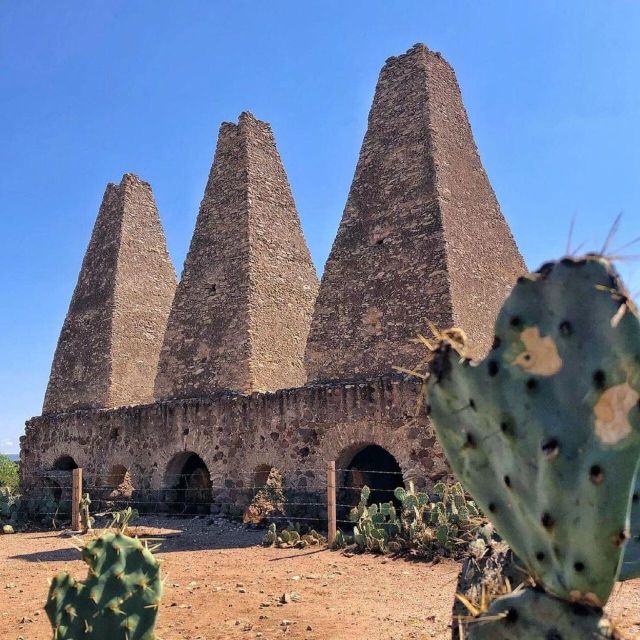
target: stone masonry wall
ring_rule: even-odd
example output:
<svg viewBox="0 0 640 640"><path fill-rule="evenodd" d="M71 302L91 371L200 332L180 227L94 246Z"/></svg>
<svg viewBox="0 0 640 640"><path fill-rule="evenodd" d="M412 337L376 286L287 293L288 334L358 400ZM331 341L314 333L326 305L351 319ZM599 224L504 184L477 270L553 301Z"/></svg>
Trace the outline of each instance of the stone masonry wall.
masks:
<svg viewBox="0 0 640 640"><path fill-rule="evenodd" d="M267 391L303 385L306 381L304 352L319 284L302 229L287 177L278 153L270 126L245 114L245 120L251 119L251 135L247 136L249 179L248 188L251 297L249 304L251 347L252 391Z"/></svg>
<svg viewBox="0 0 640 640"><path fill-rule="evenodd" d="M43 408L43 413L53 413L76 408L107 407L148 402L153 399L153 381L168 315L176 285L176 276L167 251L164 235L150 186L131 174L126 174L119 185L108 184L57 346Z"/></svg>
<svg viewBox="0 0 640 640"><path fill-rule="evenodd" d="M325 384L247 396L229 392L216 394L208 398L169 401L141 406L99 411L81 411L35 418L28 422L21 449L21 466L27 491L35 472L51 469L58 458L70 454L88 477L104 477L115 465L124 465L129 471L136 491L157 491L172 486L167 473L175 456L187 451L197 453L207 465L215 491L214 502L242 501L252 473L262 465L275 466L283 472L287 488L302 492L316 492L324 489L326 463L331 460L345 465L358 450L369 444L381 445L396 458L406 479L415 479L420 484L429 479L437 479L446 472L445 462L427 418L416 414L419 384L399 376L387 376L353 383Z"/></svg>
<svg viewBox="0 0 640 640"><path fill-rule="evenodd" d="M478 357L488 350L493 340L493 323L504 300L519 276L523 275L527 270L503 215L479 157L454 71L442 56L423 51L426 64L429 121L439 206L443 223L447 270L451 297L453 304L453 324L465 329L470 339L470 355Z"/></svg>
<svg viewBox="0 0 640 640"><path fill-rule="evenodd" d="M198 216L196 227L170 317L160 360L156 382L156 398L197 397L225 388L248 393L258 390L272 390L305 383L303 352L318 284L288 183L269 126L245 112L240 117L238 125L224 123L221 128L214 161Z"/></svg>
<svg viewBox="0 0 640 640"><path fill-rule="evenodd" d="M424 356L423 347L410 341L419 333L428 333L428 320L445 329L459 323L474 343L485 346L498 308L519 273L524 273L524 266L480 163L454 75L439 55L417 45L403 55L389 59L381 71L362 148L343 217L323 275L307 345L306 363L309 380L341 379L354 376L380 374L396 366L412 369ZM495 266L490 258L494 253L498 257Z"/></svg>

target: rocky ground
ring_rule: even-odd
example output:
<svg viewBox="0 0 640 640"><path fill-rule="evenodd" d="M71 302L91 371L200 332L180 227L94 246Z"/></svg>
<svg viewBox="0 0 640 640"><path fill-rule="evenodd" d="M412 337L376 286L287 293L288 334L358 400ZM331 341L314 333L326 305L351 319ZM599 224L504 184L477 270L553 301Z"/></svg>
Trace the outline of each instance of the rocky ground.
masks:
<svg viewBox="0 0 640 640"><path fill-rule="evenodd" d="M156 538L163 544L157 552L167 577L157 633L161 640L213 640L232 639L351 640L362 637L373 640L448 639L450 617L459 565L452 561L428 563L366 555L347 556L326 550L286 550L257 546L263 533L221 520L146 518L136 532ZM4 640L44 640L52 636L42 605L48 588L47 579L62 569L82 578L87 570L65 532L51 531L0 536L0 637ZM640 633L640 580L622 585L613 597L610 609L630 638Z"/></svg>

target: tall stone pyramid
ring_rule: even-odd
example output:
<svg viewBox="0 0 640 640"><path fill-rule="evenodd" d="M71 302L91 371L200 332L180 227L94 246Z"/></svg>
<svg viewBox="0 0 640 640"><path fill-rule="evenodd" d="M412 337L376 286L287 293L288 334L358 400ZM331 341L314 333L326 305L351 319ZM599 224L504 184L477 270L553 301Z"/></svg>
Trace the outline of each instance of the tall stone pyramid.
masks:
<svg viewBox="0 0 640 640"><path fill-rule="evenodd" d="M306 351L306 367L310 381L374 375L390 371L394 365L411 369L424 357L424 348L410 341L416 334L428 332L427 320L441 327L460 326L467 332L476 356L492 342L492 323L508 291L525 267L479 158L453 69L440 55L419 44L401 56L389 58L381 71L362 148L343 217L322 280Z"/></svg>
<svg viewBox="0 0 640 640"><path fill-rule="evenodd" d="M108 184L57 346L42 411L46 414L82 408L102 408L145 403L153 400L153 387L159 354L176 285L175 272L168 254L163 230L150 186L132 174L126 174L119 185Z"/></svg>
<svg viewBox="0 0 640 640"><path fill-rule="evenodd" d="M305 383L304 350L318 283L288 182L270 127L247 113L242 113L237 124L225 123L221 126L214 160L197 220L195 230L171 312L160 360L155 388L156 398L193 397L224 389L247 393L297 386Z"/></svg>

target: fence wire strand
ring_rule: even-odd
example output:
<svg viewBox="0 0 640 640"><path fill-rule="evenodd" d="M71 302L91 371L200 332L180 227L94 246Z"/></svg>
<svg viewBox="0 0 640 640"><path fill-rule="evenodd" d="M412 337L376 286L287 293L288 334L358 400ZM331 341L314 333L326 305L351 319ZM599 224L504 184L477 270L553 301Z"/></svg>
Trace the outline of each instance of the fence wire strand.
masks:
<svg viewBox="0 0 640 640"><path fill-rule="evenodd" d="M159 487L150 486L136 487L131 472L123 466L100 471L83 471L82 495L89 493L92 513L102 515L127 507L135 508L142 514L151 516L168 515L184 516L226 514L240 515L261 494L272 502L274 509L264 517L270 522L302 522L327 523L330 516L327 495L328 481L327 468L310 468L279 471L285 480L283 488L270 486L267 481L274 467L266 465L253 471L241 470L235 471L232 477L225 478L219 474L210 474L205 467L196 467L191 473L162 473ZM339 482L333 484L335 491L333 505L337 511L336 524L354 526L354 521L345 518L351 509L357 506L364 479L378 498L394 493L395 488L388 488L391 478L398 478L397 486L404 486L403 472L377 469L363 469L356 467L336 467L335 472ZM72 470L52 470L22 474L23 481L30 481L33 486L27 493L28 499L53 498L58 510L38 512L39 517L62 518L70 513L72 502ZM312 488L287 486L286 478L295 475L312 481ZM354 482L354 476L359 478L360 482Z"/></svg>

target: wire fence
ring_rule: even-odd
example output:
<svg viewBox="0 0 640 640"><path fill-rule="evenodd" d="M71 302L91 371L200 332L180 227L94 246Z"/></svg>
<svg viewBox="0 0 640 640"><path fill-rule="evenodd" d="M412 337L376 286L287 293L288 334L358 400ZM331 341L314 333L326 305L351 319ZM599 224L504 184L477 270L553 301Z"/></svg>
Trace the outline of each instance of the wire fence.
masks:
<svg viewBox="0 0 640 640"><path fill-rule="evenodd" d="M256 523L274 522L278 523L299 522L331 531L331 525L345 529L354 525L348 514L358 504L362 487L366 484L371 490L370 502L395 501L395 487L404 486L403 472L396 470L330 466L322 468L287 469L284 473L266 465L253 471L239 470L227 477L210 473L203 465L163 474L160 486L144 485L136 487L130 472L123 467L100 470L80 470L81 484L74 481L78 470L54 470L22 475L26 489L24 498L31 510L31 515L42 520L53 519L64 522L77 513L77 507L83 495L89 494L91 502L90 509L93 516L107 515L130 507L145 515L166 516L225 515Z"/></svg>

